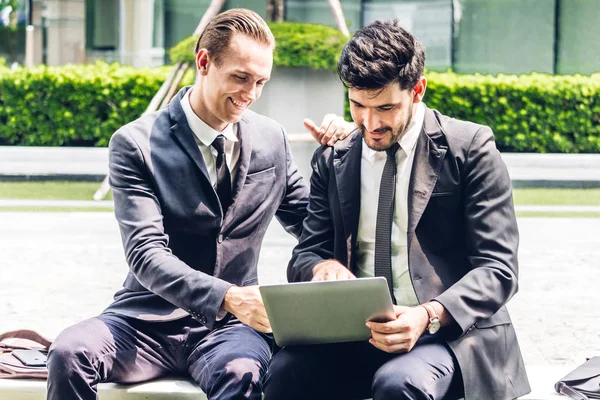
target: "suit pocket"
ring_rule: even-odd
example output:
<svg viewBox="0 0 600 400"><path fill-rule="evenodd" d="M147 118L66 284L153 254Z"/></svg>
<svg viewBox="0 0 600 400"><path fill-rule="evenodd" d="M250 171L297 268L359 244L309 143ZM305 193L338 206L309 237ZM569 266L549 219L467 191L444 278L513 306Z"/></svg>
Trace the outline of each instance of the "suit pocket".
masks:
<svg viewBox="0 0 600 400"><path fill-rule="evenodd" d="M453 196L456 194L453 192L433 192L431 195L431 197L442 197Z"/></svg>
<svg viewBox="0 0 600 400"><path fill-rule="evenodd" d="M262 182L266 180L274 178L275 174L275 167L271 167L264 170L247 174L245 182L245 184L249 184L258 182Z"/></svg>

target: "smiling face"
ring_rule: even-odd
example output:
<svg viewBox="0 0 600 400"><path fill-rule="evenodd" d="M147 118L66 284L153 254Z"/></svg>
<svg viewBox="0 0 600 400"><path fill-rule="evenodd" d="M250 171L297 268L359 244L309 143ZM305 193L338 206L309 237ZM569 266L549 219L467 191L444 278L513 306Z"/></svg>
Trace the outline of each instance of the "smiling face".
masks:
<svg viewBox="0 0 600 400"><path fill-rule="evenodd" d="M399 84L394 82L379 90L361 90L353 88L349 88L348 94L350 102L350 108L353 120L359 128L368 147L377 151L385 150L402 138L408 129L414 115L414 105L422 100L426 85L426 79L422 76L415 88L402 90Z"/></svg>
<svg viewBox="0 0 600 400"><path fill-rule="evenodd" d="M200 49L196 58L196 64L198 72L198 80L191 94L190 101L193 109L203 121L217 131L221 131L230 123L238 122L247 108L261 96L264 85L270 78L273 62L273 47L254 40L248 36L241 33L235 33L231 38L228 48L216 61L206 49Z"/></svg>

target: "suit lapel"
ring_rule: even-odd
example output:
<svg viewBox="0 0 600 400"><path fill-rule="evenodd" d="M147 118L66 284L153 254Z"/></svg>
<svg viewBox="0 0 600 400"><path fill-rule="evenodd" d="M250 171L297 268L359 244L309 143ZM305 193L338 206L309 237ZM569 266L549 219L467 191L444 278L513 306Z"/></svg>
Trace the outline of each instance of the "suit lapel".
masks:
<svg viewBox="0 0 600 400"><path fill-rule="evenodd" d="M347 268L354 270L353 248L355 248L360 209L360 181L362 146L362 137L359 133L355 133L353 138L339 147L335 146L333 164L335 175L336 184L344 228L347 251Z"/></svg>
<svg viewBox="0 0 600 400"><path fill-rule="evenodd" d="M171 120L173 124L171 127L171 133L175 140L178 142L185 152L192 160L205 179L210 185L210 176L198 145L194 139L194 135L185 117L185 114L181 105L181 99L190 88L183 88L171 102L168 107Z"/></svg>
<svg viewBox="0 0 600 400"><path fill-rule="evenodd" d="M254 135L252 133L252 126L245 117L243 117L238 124L238 139L240 142L240 151L237 166L237 174L234 182L232 194L234 204L242 188L248 172L252 151L252 140Z"/></svg>
<svg viewBox="0 0 600 400"><path fill-rule="evenodd" d="M416 228L431 196L443 164L447 148L443 143L444 136L440 125L432 109L426 108L423 128L415 147L415 153L409 186L408 207L408 231L409 237Z"/></svg>

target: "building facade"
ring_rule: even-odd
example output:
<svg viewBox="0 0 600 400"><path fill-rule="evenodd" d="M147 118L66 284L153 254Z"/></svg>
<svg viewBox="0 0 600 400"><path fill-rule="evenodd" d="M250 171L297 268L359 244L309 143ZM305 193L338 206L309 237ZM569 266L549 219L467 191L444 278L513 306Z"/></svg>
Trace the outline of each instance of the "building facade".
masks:
<svg viewBox="0 0 600 400"><path fill-rule="evenodd" d="M444 71L450 69L462 73L521 73L538 72L554 74L590 74L600 70L600 0L340 0L351 32L377 19L397 18L402 25L422 41L426 48L428 69ZM31 21L35 27L34 38L35 62L51 65L87 62L102 59L137 66L154 66L168 63L167 50L194 30L209 4L210 0L19 0L22 13L31 2ZM286 21L335 24L326 0L286 0ZM21 17L18 29L12 32L11 45L0 27L0 56L22 63L24 48L24 26ZM227 0L225 8L243 7L250 8L265 16L266 0Z"/></svg>

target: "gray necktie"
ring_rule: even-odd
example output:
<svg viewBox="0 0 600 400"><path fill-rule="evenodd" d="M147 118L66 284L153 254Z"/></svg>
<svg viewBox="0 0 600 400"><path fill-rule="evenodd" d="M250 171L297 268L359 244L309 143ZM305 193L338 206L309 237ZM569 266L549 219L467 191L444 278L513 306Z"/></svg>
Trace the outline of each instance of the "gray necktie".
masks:
<svg viewBox="0 0 600 400"><path fill-rule="evenodd" d="M374 262L375 276L381 276L387 279L388 286L394 305L396 302L393 291L392 265L391 256L391 248L392 226L394 211L394 203L396 184L396 178L397 168L395 155L400 146L397 142L390 147L386 151L387 156L385 165L383 170L379 193L376 225Z"/></svg>
<svg viewBox="0 0 600 400"><path fill-rule="evenodd" d="M227 166L225 151L226 138L222 135L218 135L216 139L213 141L212 145L217 151L216 167L217 179L216 191L220 201L224 215L232 202L231 178L229 170Z"/></svg>

